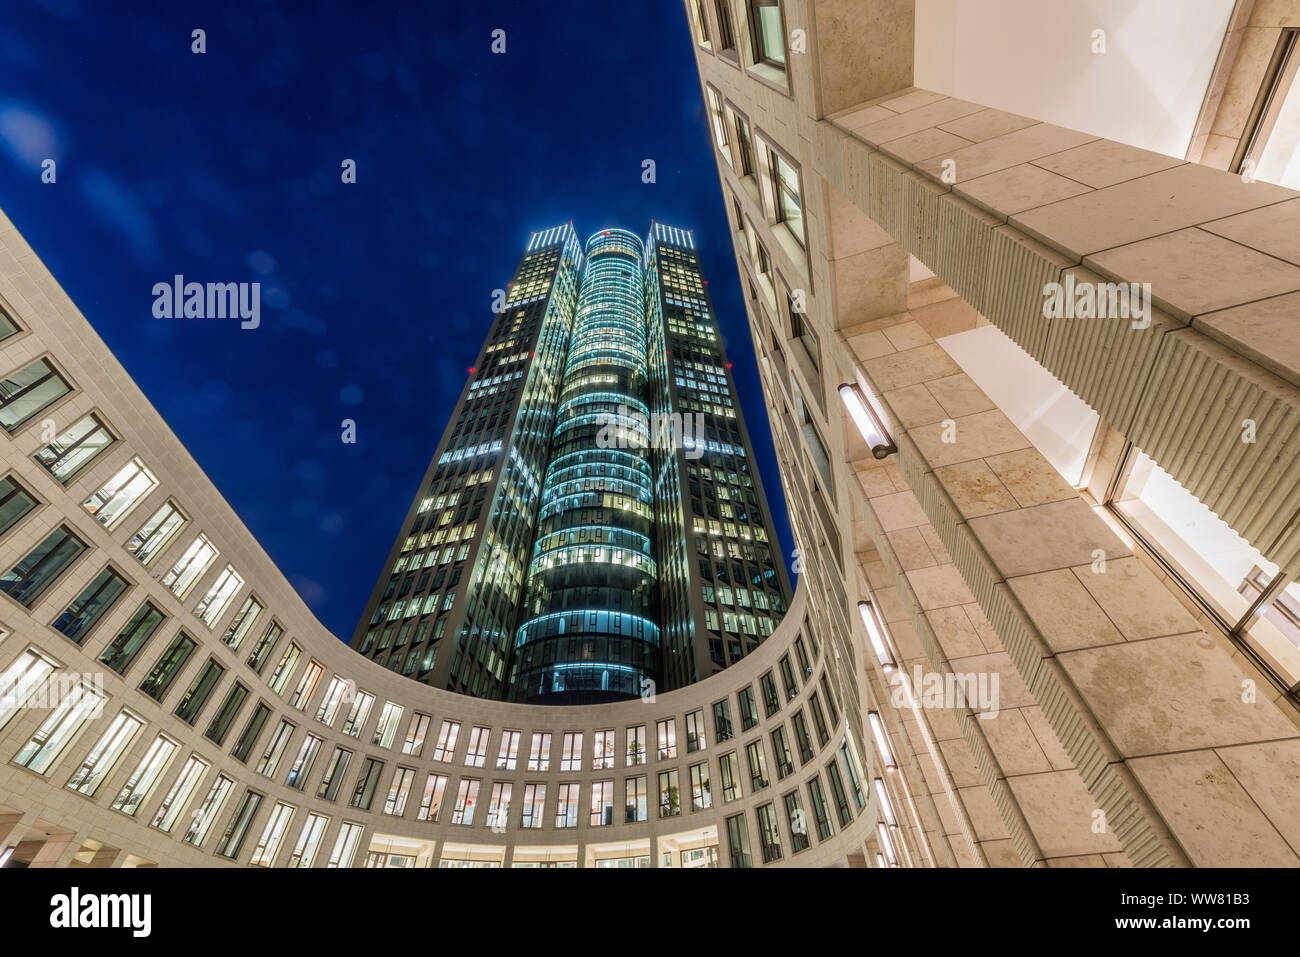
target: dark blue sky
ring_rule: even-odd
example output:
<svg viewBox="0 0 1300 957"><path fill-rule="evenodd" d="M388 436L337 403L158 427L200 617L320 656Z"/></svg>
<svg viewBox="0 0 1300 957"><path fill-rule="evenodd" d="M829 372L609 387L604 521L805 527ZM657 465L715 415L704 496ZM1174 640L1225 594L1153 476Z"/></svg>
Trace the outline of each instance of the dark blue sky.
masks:
<svg viewBox="0 0 1300 957"><path fill-rule="evenodd" d="M572 219L581 236L615 223L645 235L651 218L694 229L786 554L792 548L684 15L677 0L621 3L549 0L358 4L245 2L197 3L6 0L0 20L0 205L325 626L344 639L350 636L490 324L492 291L508 282L530 231ZM262 327L243 331L236 320L155 319L151 289L178 273L193 281L261 281ZM340 442L342 419L356 419L358 444ZM341 184L340 163L356 160L357 184ZM40 163L57 161L57 183L41 184ZM207 53L191 53L193 29L205 29ZM495 29L506 30L506 54L490 52ZM640 180L645 158L657 162L657 183Z"/></svg>

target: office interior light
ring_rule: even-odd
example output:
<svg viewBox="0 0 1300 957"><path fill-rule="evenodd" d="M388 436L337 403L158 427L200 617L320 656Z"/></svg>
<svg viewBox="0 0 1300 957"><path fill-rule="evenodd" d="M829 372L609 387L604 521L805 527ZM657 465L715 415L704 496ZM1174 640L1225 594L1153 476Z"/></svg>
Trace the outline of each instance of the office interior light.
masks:
<svg viewBox="0 0 1300 957"><path fill-rule="evenodd" d="M897 663L879 617L878 611L872 602L863 600L858 603L858 608L872 647L883 669L887 673L893 671Z"/></svg>
<svg viewBox="0 0 1300 957"><path fill-rule="evenodd" d="M886 770L893 771L897 769L896 763L888 737L882 720L878 712L871 710L868 714L868 721L880 755Z"/></svg>
<svg viewBox="0 0 1300 957"><path fill-rule="evenodd" d="M897 826L897 819L893 810L884 779L877 776L874 780L874 786L878 800L886 821L891 826Z"/></svg>
<svg viewBox="0 0 1300 957"><path fill-rule="evenodd" d="M881 868L885 868L888 866L883 854L877 853L876 856L877 867Z"/></svg>
<svg viewBox="0 0 1300 957"><path fill-rule="evenodd" d="M846 383L839 386L838 391L852 419L875 458L882 459L897 451L896 447L885 423L886 418L859 386Z"/></svg>

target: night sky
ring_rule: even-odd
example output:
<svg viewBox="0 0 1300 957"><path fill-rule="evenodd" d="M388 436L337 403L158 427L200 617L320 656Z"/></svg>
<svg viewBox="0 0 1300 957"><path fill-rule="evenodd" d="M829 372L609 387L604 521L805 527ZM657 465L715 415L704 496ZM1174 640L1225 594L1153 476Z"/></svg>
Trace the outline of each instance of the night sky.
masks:
<svg viewBox="0 0 1300 957"><path fill-rule="evenodd" d="M0 205L227 500L324 624L344 640L350 637L490 324L492 293L509 281L531 231L572 220L580 236L617 224L645 236L651 219L694 229L786 557L790 538L683 8L676 0L619 3L560 0L368 3L344 13L333 3L5 0L0 24ZM260 281L262 326L241 331L238 319L154 319L152 287L180 273L190 282ZM357 444L339 441L344 418L357 421ZM57 183L41 183L41 162L55 159ZM341 183L343 160L356 160L356 184ZM195 28L206 30L206 54L190 52ZM642 161L656 160L657 183L642 183ZM496 29L506 31L506 54L490 52Z"/></svg>

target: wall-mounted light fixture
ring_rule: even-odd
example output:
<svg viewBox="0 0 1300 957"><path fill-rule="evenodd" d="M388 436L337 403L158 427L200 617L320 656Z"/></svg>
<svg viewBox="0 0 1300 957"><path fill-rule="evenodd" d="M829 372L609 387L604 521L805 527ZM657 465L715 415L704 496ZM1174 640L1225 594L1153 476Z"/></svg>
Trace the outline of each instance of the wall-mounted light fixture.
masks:
<svg viewBox="0 0 1300 957"><path fill-rule="evenodd" d="M875 458L882 459L898 450L890 434L886 415L868 389L859 384L840 384L838 390L849 414Z"/></svg>
<svg viewBox="0 0 1300 957"><path fill-rule="evenodd" d="M897 826L897 820L892 807L892 803L889 797L884 779L877 776L874 780L874 787L879 804L887 824L891 826Z"/></svg>
<svg viewBox="0 0 1300 957"><path fill-rule="evenodd" d="M870 711L868 715L868 721L884 766L887 771L897 771L897 766L889 739L882 720L878 712Z"/></svg>
<svg viewBox="0 0 1300 957"><path fill-rule="evenodd" d="M897 666L897 662L886 633L881 622L878 611L873 602L864 600L858 603L858 608L871 645L882 668L887 673L892 672Z"/></svg>

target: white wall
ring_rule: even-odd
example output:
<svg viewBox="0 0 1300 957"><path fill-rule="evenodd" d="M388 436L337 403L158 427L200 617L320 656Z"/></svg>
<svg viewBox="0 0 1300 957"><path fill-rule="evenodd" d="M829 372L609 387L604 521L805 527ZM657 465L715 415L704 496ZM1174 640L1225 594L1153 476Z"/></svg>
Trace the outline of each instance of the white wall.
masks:
<svg viewBox="0 0 1300 957"><path fill-rule="evenodd" d="M915 85L1001 109L1181 158L1185 155L1227 24L1234 0L916 0ZM1093 30L1106 30L1106 54L1091 53Z"/></svg>

